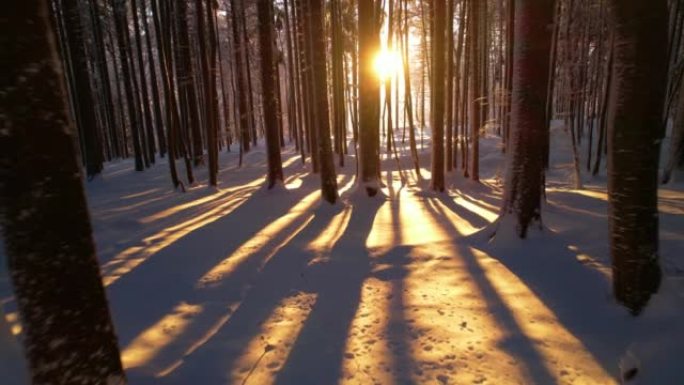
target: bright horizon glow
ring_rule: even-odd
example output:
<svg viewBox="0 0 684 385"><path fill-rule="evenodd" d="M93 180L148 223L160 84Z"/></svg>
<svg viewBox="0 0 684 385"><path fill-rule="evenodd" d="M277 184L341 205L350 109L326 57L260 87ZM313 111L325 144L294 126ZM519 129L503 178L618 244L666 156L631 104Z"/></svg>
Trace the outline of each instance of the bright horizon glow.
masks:
<svg viewBox="0 0 684 385"><path fill-rule="evenodd" d="M401 57L397 51L383 48L375 56L373 64L374 71L380 80L384 81L390 78L397 73L398 73L401 67Z"/></svg>

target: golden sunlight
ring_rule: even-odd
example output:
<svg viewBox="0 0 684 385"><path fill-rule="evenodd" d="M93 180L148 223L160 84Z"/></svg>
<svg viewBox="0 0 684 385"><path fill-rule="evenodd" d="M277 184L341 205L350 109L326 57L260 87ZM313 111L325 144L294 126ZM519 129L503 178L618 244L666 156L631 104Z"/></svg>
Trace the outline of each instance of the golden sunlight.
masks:
<svg viewBox="0 0 684 385"><path fill-rule="evenodd" d="M380 80L384 81L399 72L401 65L401 57L398 52L394 50L383 49L376 54L373 64L374 70Z"/></svg>

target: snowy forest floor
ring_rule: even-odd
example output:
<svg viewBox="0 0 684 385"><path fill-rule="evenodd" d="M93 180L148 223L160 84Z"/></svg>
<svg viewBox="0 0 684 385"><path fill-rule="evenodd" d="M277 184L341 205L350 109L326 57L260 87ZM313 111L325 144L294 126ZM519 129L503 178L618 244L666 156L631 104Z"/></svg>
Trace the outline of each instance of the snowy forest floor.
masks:
<svg viewBox="0 0 684 385"><path fill-rule="evenodd" d="M290 148L284 152L286 187L269 191L264 189L265 155L261 144L246 156L244 166L237 168L237 153L222 153L219 189L206 188L201 170L197 172L200 182L184 193L172 192L165 159L146 172L134 173L132 160L107 163L104 174L86 185L100 261L124 362L131 385L295 384L619 384L620 367L640 361L636 384L681 384L684 377L679 365L684 349L684 187L671 184L660 189L661 255L666 281L643 315L635 319L612 299L611 291L605 178L584 179L584 189L572 190L572 168L565 131L555 129L542 231L525 240L496 238L490 243L480 231L497 218L502 190L503 157L494 136L482 139L481 184L463 178L460 172L447 174L448 192L429 192L429 147L420 153L425 181L416 181L406 149L401 150L399 160L383 158L383 195L368 199L354 188L355 160L351 155L337 172L342 198L334 207L320 201L319 180ZM21 332L6 277L0 277L0 290L10 324L17 333Z"/></svg>

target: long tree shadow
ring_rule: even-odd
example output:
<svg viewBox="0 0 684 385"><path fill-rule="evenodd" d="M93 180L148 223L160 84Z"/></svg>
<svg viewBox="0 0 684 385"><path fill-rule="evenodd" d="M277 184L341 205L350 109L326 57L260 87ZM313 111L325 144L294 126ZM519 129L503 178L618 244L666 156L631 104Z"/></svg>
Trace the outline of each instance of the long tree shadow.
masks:
<svg viewBox="0 0 684 385"><path fill-rule="evenodd" d="M446 210L448 210L462 220L468 223L472 228L477 229L484 227L490 223L490 222L480 215L454 202L453 198L446 194L437 194L433 197L427 196L423 199L426 206L429 205L432 210L435 211L446 220L447 216ZM459 234L463 234L463 231L459 229Z"/></svg>
<svg viewBox="0 0 684 385"><path fill-rule="evenodd" d="M561 328L569 333L584 350L591 355L593 363L586 361L588 365L598 364L604 375L617 376L617 359L625 349L626 339L633 331L634 325L610 297L610 282L602 265L607 260L596 254L607 250L597 246L605 243L607 225L605 216L599 216L596 212L605 212L605 201L595 196L567 191L550 191L543 215L545 228L540 236L524 240L510 239L499 241L495 238L489 243L477 237L467 237L459 246L472 257L474 252L481 252L497 261L523 284L541 306L549 310ZM581 252L588 252L596 256L588 259ZM588 211L577 210L578 206L591 209ZM599 372L598 368L593 368L595 373Z"/></svg>
<svg viewBox="0 0 684 385"><path fill-rule="evenodd" d="M336 384L342 376L342 364L350 326L360 305L362 285L370 270L370 255L365 243L370 232L377 212L384 202L380 197L370 198L358 197L352 204L352 212L345 231L330 252L330 256L326 261L310 266L304 277L302 289L317 294L317 300L302 329L297 340L276 379L277 385L296 384Z"/></svg>
<svg viewBox="0 0 684 385"><path fill-rule="evenodd" d="M457 254L452 257L461 260L468 273L468 277L477 285L481 294L481 300L485 302L490 314L507 333L508 337L500 343L501 348L511 356L521 361L525 366L526 372L535 384L552 384L557 382L546 366L544 357L537 350L533 342L526 336L514 315L487 277L481 267L476 261L476 257L465 243L455 242ZM445 220L443 216L430 205L426 205L436 225L440 226L445 231L458 234L458 229L452 224Z"/></svg>
<svg viewBox="0 0 684 385"><path fill-rule="evenodd" d="M108 287L108 294L121 345L125 346L144 330L151 326L163 316L173 311L175 305L182 301L196 303L195 290L197 282L214 267L239 250L245 241L257 235L262 228L286 214L295 204L314 191L313 183L304 183L302 187L296 190L271 194L262 190L255 193L229 215L220 218L207 225L198 228L186 234L169 246L149 257L134 269ZM262 250L280 243L302 220L301 216L295 215L290 223L281 229L276 229L270 238L263 240ZM264 199L268 199L272 202L265 208L263 203ZM253 269L259 265L253 264Z"/></svg>
<svg viewBox="0 0 684 385"><path fill-rule="evenodd" d="M160 236L166 237L169 229L190 227L197 223L203 222L208 217L221 217L260 188L263 184L264 176L241 172L230 178L230 184L222 185L220 190L198 186L183 193L159 187L159 183L151 183L147 180L134 185L139 188L132 191L128 183L124 183L125 189L107 180L99 181L88 189L98 192L93 200L89 202L98 249L98 258L103 266L104 271L115 269L121 262L121 256L142 249L151 244L158 244ZM286 169L287 180L295 180L308 173L293 165L290 165Z"/></svg>
<svg viewBox="0 0 684 385"><path fill-rule="evenodd" d="M509 243L494 242L484 244L470 239L472 249L484 251L499 262L522 281L546 307L552 310L558 321L584 345L606 372L617 378L617 360L627 346L626 337L632 334L636 325L627 315L627 311L616 305L611 296L610 280L601 264L607 264L607 258L595 253L607 252L607 248L592 246L605 243L607 223L605 218L597 218L592 212L582 213L571 207L550 203L547 213L549 226L554 226L557 230L546 229L540 237ZM573 193L572 206L587 207L606 207L601 199ZM594 254L589 265L586 258L579 258L582 251ZM565 223L568 216L575 216L575 223ZM587 233L587 229L594 229L597 225L600 230ZM551 203L560 196L555 192ZM577 227L576 222L582 223L583 227ZM579 247L571 242L580 241Z"/></svg>
<svg viewBox="0 0 684 385"><path fill-rule="evenodd" d="M249 369L255 370L260 363L258 359L246 366L243 357L255 354L247 350L259 349L259 353L268 354L272 349L287 351L287 346L279 346L288 342L271 340L264 329L276 310L287 300L305 294L299 290L306 278L304 274L308 263L319 256L317 251L306 247L331 225L333 218L346 208L339 204L337 207L314 210L307 210L307 219L286 243L269 254L268 258L260 261L255 274L248 276L241 270L237 270L210 289L209 298L222 301L239 303L237 308L209 339L196 349L179 358L183 361L164 379L164 383L177 384L185 384L192 379L201 378L204 383L238 383L247 380L252 373ZM253 341L259 341L259 337L265 339L255 345ZM267 369L276 369L270 365Z"/></svg>
<svg viewBox="0 0 684 385"><path fill-rule="evenodd" d="M407 287L405 281L409 274L407 266L412 262L410 256L413 246L402 246L405 230L401 221L401 199L398 197L390 202L392 230L393 238L392 242L393 248L385 254L373 260L374 267L371 276L390 283L391 287L386 311L388 318L385 328L385 334L390 350L393 377L395 384L403 384L410 385L415 383L412 374L419 369L413 357L413 349L411 343L410 332L406 315L407 309L405 301Z"/></svg>

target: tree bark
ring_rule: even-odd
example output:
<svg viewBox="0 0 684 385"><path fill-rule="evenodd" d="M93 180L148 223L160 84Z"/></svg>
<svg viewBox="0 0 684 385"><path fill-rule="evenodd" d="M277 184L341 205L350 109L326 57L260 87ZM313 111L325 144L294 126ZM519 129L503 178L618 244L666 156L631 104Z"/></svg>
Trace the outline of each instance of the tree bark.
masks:
<svg viewBox="0 0 684 385"><path fill-rule="evenodd" d="M132 81L131 61L129 59L129 44L127 13L126 3L122 0L112 0L119 55L121 64L127 110L131 128L131 134L133 143L135 162L135 171L141 171L144 169L143 158L143 151L140 141L140 123L138 118L139 114L138 107L135 102L135 93Z"/></svg>
<svg viewBox="0 0 684 385"><path fill-rule="evenodd" d="M373 64L374 56L378 50L378 40L375 22L375 6L374 1L358 1L358 29L359 69L359 99L358 103L359 115L359 146L360 182L370 197L377 194L379 187L378 181L379 167L379 148L376 143L379 137L379 119L378 112L380 84L376 75L373 71Z"/></svg>
<svg viewBox="0 0 684 385"><path fill-rule="evenodd" d="M278 133L278 128L276 106L276 91L274 70L273 39L274 41L272 20L273 16L271 10L271 0L259 0L257 4L259 27L259 38L261 58L261 83L263 99L262 104L265 127L268 166L267 179L267 186L269 189L278 183L283 183L283 174Z"/></svg>
<svg viewBox="0 0 684 385"><path fill-rule="evenodd" d="M249 122L249 115L247 101L247 87L244 72L244 66L243 62L244 54L243 40L240 34L240 30L239 26L241 14L239 8L242 4L242 0L231 0L232 28L234 48L234 52L235 70L234 74L236 81L236 96L238 109L237 112L240 132L241 134L241 147L244 152L248 152L250 149L251 139L250 141L251 129Z"/></svg>
<svg viewBox="0 0 684 385"><path fill-rule="evenodd" d="M432 55L432 66L431 89L431 120L432 142L432 161L431 170L432 174L431 189L442 192L445 188L444 143L444 115L445 99L444 101L445 75L444 67L445 61L445 29L446 9L445 0L435 0L430 3L432 12L433 25L431 29L432 33L431 43Z"/></svg>
<svg viewBox="0 0 684 385"><path fill-rule="evenodd" d="M515 231L520 238L525 238L529 227L533 224L541 224L541 194L543 187L544 157L544 138L543 131L547 129L546 118L546 105L548 86L549 59L552 31L548 29L552 25L553 15L553 1L545 0L515 0L515 45L513 54L512 101L510 136L508 151L508 166L501 220L510 215L514 217L516 226Z"/></svg>
<svg viewBox="0 0 684 385"><path fill-rule="evenodd" d="M330 133L329 106L328 107L327 88L326 48L326 39L323 21L322 0L309 0L311 41L312 45L313 95L316 124L318 128L317 141L321 174L321 191L323 199L332 204L337 200L338 195L336 178Z"/></svg>
<svg viewBox="0 0 684 385"><path fill-rule="evenodd" d="M0 221L7 253L9 271L25 332L23 338L31 372L32 384L124 385L126 381L97 261L79 167L76 157L74 132L65 101L67 97L62 79L62 72L47 0L27 0L8 6L0 21L1 41L6 60L0 61L2 80L0 87L0 104L4 107L0 123L3 132L0 136Z"/></svg>
<svg viewBox="0 0 684 385"><path fill-rule="evenodd" d="M87 178L91 179L103 170L102 148L97 133L98 128L93 100L93 96L88 73L88 66L85 48L85 41L78 0L63 0L62 4L65 21L64 25L67 36L67 44L71 61L72 71L75 88L75 100L78 106L74 110L79 116L76 121L80 124L79 134L83 136L84 148L83 157L85 162Z"/></svg>
<svg viewBox="0 0 684 385"><path fill-rule="evenodd" d="M608 140L608 175L609 221L614 293L618 301L628 307L633 314L639 313L659 286L661 274L658 262L658 227L657 190L658 160L663 131L662 118L666 88L667 64L667 9L665 0L646 2L638 0L611 0L614 36L614 77L611 85L612 95L609 107Z"/></svg>

